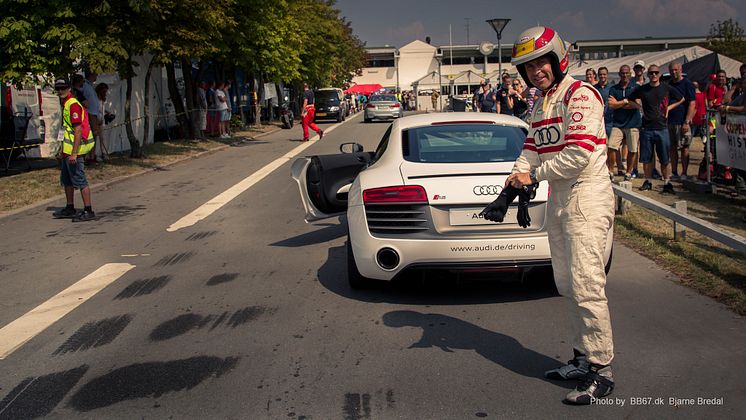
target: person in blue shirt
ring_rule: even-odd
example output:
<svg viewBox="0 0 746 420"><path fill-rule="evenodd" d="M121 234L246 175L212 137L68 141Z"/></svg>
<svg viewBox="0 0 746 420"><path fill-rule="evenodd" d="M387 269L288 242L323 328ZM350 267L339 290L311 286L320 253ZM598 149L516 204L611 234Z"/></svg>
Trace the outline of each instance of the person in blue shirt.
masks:
<svg viewBox="0 0 746 420"><path fill-rule="evenodd" d="M627 65L622 65L619 70L620 81L609 89L608 106L612 111L612 130L607 147L613 151L621 150L622 141L626 142L628 151L627 156L627 166L624 179L629 180L637 175L640 128L642 123L641 113L638 109L624 108L630 102L629 97L638 86L631 79L631 68ZM616 164L616 153L609 153L609 159L613 161L609 164L610 172Z"/></svg>
<svg viewBox="0 0 746 420"><path fill-rule="evenodd" d="M605 67L600 67L597 72L598 82L594 86L601 95L604 102L604 112L603 116L607 141L611 136L612 127L613 111L608 105L608 99L611 86L608 82L608 69ZM612 176L614 167L612 164L621 163L621 152L617 149L612 151L613 153L609 153L607 157L607 166ZM612 162L610 155L615 154L615 160Z"/></svg>

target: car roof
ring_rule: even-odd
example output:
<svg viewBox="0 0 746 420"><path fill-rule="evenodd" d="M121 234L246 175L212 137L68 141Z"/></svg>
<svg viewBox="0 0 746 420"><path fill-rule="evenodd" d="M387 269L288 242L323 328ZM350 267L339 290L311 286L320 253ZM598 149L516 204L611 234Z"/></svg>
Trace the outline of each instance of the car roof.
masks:
<svg viewBox="0 0 746 420"><path fill-rule="evenodd" d="M434 123L457 123L461 122L466 124L473 123L480 123L489 122L497 125L512 126L528 129L528 124L516 117L507 115L492 113L452 112L438 112L434 113L417 114L404 117L397 120L399 130L430 125Z"/></svg>

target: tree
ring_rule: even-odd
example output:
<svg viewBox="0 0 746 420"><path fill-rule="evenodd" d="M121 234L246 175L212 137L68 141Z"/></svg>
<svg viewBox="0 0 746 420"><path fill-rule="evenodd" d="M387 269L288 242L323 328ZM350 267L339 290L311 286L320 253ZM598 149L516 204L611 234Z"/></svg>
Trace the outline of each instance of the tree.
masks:
<svg viewBox="0 0 746 420"><path fill-rule="evenodd" d="M710 31L707 38L707 43L704 47L723 55L742 62L746 62L746 37L743 30L737 21L730 18L724 21L718 21L710 26Z"/></svg>

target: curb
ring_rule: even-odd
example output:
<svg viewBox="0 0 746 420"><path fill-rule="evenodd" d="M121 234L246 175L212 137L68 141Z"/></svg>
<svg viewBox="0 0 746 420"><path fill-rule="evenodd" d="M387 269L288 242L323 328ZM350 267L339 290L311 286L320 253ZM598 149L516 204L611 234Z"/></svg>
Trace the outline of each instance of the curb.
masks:
<svg viewBox="0 0 746 420"><path fill-rule="evenodd" d="M91 191L106 189L110 186L138 176L152 172L158 171L164 168L170 167L183 162L189 160L218 152L230 147L229 143L212 149L201 152L191 156L186 157L161 165L156 166L129 174L120 176L111 180L91 185L90 187ZM0 221L8 217L46 205L65 198L64 193L30 204L23 207L5 212L0 212ZM267 132L261 133L250 137L255 138L267 136L283 129L277 126L275 129Z"/></svg>

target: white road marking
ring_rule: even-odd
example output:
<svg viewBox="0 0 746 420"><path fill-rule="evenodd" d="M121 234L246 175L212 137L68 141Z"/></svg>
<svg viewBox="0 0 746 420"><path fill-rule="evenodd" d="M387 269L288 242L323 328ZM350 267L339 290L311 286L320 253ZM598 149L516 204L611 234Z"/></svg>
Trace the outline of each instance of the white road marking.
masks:
<svg viewBox="0 0 746 420"><path fill-rule="evenodd" d="M0 329L0 360L2 360L37 335L130 270L136 266L126 263L110 263L102 266L90 274L9 324Z"/></svg>
<svg viewBox="0 0 746 420"><path fill-rule="evenodd" d="M136 257L145 256L149 256L152 254L146 253L144 254L123 254L120 256L125 257Z"/></svg>
<svg viewBox="0 0 746 420"><path fill-rule="evenodd" d="M313 137L311 141L304 142L281 157L270 163L223 192L171 225L166 230L170 233L193 225L210 215L251 187L278 168L298 155L313 144L318 139L318 135ZM340 122L324 130L324 134L329 133L345 122ZM351 116L354 118L361 113Z"/></svg>

